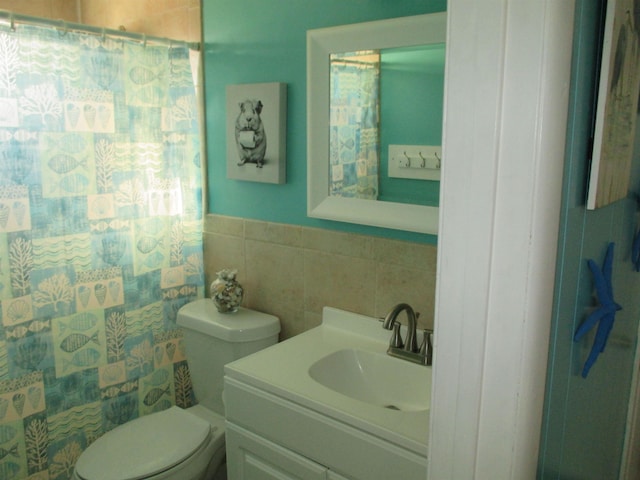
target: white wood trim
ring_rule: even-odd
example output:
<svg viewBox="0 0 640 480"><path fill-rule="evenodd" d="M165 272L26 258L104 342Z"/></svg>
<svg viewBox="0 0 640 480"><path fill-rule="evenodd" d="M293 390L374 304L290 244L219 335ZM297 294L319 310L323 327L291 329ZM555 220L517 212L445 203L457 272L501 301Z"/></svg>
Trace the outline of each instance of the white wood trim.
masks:
<svg viewBox="0 0 640 480"><path fill-rule="evenodd" d="M635 355L627 416L627 427L625 431L624 442L621 465L618 480L626 480L640 477L640 376L640 343L636 343ZM640 334L640 324L638 330Z"/></svg>
<svg viewBox="0 0 640 480"><path fill-rule="evenodd" d="M609 92L610 70L611 63L610 61L611 45L613 37L614 21L617 1L607 1L602 51L606 56L601 63L601 67L596 110L596 119L593 145L593 149L587 193L587 209L592 210L597 209L596 200L597 202L598 181L601 164L603 130L605 119L606 104L608 100L608 95L600 92ZM604 206L610 201L605 201L600 207Z"/></svg>
<svg viewBox="0 0 640 480"><path fill-rule="evenodd" d="M448 29L443 154L448 160L443 162L437 291L434 378L431 418L429 479L522 479L535 477L544 394L558 232L571 59L574 1L451 0L448 5Z"/></svg>

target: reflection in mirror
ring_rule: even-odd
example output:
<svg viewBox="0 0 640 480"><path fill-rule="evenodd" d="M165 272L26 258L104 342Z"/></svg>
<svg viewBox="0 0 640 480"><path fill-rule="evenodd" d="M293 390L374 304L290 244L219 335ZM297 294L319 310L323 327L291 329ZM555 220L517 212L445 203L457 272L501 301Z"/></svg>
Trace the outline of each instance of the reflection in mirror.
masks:
<svg viewBox="0 0 640 480"><path fill-rule="evenodd" d="M381 86L380 90L381 104L381 141L380 185L379 200L394 202L433 206L438 206L440 181L398 177L390 175L390 166L389 145L400 145L441 146L442 140L445 58L445 43L438 43L411 47L384 49L381 54ZM428 152L424 152L424 157L428 156Z"/></svg>
<svg viewBox="0 0 640 480"><path fill-rule="evenodd" d="M446 13L442 12L309 31L307 36L308 168L308 216L432 234L437 233L438 214L440 150L442 131Z"/></svg>
<svg viewBox="0 0 640 480"><path fill-rule="evenodd" d="M345 197L438 206L439 182L399 178L389 174L388 145L441 145L444 84L444 68L445 52L444 43L436 44L330 54L329 143L329 195Z"/></svg>
<svg viewBox="0 0 640 480"><path fill-rule="evenodd" d="M380 50L375 50L342 53L332 53L330 57L329 142L329 173L330 179L329 194L333 196L349 197L376 200L378 196L379 142L380 80Z"/></svg>

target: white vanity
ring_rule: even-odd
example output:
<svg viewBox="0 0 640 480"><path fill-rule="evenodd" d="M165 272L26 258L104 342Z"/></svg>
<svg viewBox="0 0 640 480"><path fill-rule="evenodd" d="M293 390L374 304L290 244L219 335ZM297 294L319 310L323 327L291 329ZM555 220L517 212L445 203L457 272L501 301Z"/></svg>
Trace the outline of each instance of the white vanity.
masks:
<svg viewBox="0 0 640 480"><path fill-rule="evenodd" d="M324 308L322 325L267 349L225 366L225 388L227 467L230 480L299 479L359 479L368 480L397 478L426 479L428 430L431 390L431 368L388 356L386 352L390 334L377 319L330 308Z"/></svg>

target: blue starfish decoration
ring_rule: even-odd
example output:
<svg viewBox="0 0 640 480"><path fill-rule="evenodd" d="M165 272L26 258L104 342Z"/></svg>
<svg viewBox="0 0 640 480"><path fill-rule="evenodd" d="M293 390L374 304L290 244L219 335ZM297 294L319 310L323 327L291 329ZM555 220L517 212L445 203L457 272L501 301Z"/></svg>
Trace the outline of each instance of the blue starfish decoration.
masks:
<svg viewBox="0 0 640 480"><path fill-rule="evenodd" d="M591 368L597 359L599 354L603 352L614 323L616 312L623 308L614 301L612 283L612 268L614 247L614 243L609 243L603 264L602 271L592 259L588 260L588 265L592 273L595 285L596 292L600 306L588 316L586 320L579 327L574 336L574 341L578 341L592 328L599 322L594 342L591 350L582 370L582 377L586 378Z"/></svg>

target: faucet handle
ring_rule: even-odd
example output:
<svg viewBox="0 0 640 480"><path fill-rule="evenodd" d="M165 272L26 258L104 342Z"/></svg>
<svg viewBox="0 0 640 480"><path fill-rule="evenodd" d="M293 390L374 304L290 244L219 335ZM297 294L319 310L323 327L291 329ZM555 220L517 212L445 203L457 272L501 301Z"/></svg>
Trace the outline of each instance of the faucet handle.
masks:
<svg viewBox="0 0 640 480"><path fill-rule="evenodd" d="M432 339L433 330L429 329L423 329L423 338L419 350L420 355L424 357L424 364L430 366L432 363L433 350Z"/></svg>
<svg viewBox="0 0 640 480"><path fill-rule="evenodd" d="M396 322L394 322L392 335L389 345L394 348L403 348L404 344L400 332L400 323Z"/></svg>
<svg viewBox="0 0 640 480"><path fill-rule="evenodd" d="M431 338L433 331L434 330L428 329L424 329L423 331L423 335L421 344L419 348L419 353L425 355L430 345L431 347Z"/></svg>

